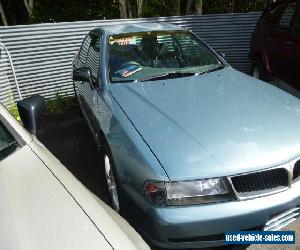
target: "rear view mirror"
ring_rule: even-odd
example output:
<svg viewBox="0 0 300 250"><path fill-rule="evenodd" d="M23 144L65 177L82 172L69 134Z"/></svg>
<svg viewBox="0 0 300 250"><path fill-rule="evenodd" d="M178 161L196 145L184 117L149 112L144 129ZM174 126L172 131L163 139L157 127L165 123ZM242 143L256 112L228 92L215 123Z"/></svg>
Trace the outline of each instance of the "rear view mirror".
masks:
<svg viewBox="0 0 300 250"><path fill-rule="evenodd" d="M91 72L89 68L87 67L80 67L82 68L77 68L73 70L73 80L76 81L85 81L91 83L92 83L91 74Z"/></svg>
<svg viewBox="0 0 300 250"><path fill-rule="evenodd" d="M42 96L38 95L34 95L32 96L24 99L17 102L17 105L20 116L21 119L25 128L31 133L35 135L36 135L37 131L37 124L38 120L44 111L46 106L46 104L45 100Z"/></svg>

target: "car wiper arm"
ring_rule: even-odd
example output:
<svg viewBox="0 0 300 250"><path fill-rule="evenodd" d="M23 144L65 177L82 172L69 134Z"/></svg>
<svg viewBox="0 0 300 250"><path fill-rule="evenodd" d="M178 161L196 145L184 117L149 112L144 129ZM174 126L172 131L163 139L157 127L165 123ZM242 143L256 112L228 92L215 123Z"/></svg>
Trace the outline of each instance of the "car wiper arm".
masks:
<svg viewBox="0 0 300 250"><path fill-rule="evenodd" d="M173 71L172 72L168 72L161 74L152 76L139 79L135 80L135 82L154 81L152 80L166 79L171 78L184 77L193 76L197 74L192 72L191 72Z"/></svg>
<svg viewBox="0 0 300 250"><path fill-rule="evenodd" d="M223 65L219 65L216 67L214 67L202 72L197 73L197 75L201 75L209 73L220 70L225 68L225 66Z"/></svg>

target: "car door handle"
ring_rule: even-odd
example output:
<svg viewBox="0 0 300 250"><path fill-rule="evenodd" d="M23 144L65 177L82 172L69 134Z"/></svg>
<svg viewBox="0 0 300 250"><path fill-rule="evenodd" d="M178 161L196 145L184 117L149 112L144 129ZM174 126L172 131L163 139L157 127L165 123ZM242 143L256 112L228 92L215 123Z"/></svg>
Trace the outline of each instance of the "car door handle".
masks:
<svg viewBox="0 0 300 250"><path fill-rule="evenodd" d="M290 41L286 41L285 45L286 44L288 46L292 46L294 44Z"/></svg>

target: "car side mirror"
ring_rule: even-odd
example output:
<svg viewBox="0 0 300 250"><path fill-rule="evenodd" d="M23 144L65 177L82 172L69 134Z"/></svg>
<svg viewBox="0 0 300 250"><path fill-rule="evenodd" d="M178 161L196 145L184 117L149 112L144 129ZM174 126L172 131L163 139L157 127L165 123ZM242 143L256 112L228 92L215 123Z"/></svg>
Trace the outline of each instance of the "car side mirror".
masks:
<svg viewBox="0 0 300 250"><path fill-rule="evenodd" d="M46 106L46 104L45 100L42 96L38 95L34 95L32 96L24 99L17 102L17 105L20 117L22 121L25 128L26 129L31 133L35 135L36 135L37 131L37 124L40 117L44 111Z"/></svg>
<svg viewBox="0 0 300 250"><path fill-rule="evenodd" d="M226 59L226 54L223 52L218 52L217 54L224 59Z"/></svg>
<svg viewBox="0 0 300 250"><path fill-rule="evenodd" d="M73 70L73 80L76 81L86 81L90 83L92 83L91 72L89 68L87 67L80 67L82 68L77 68Z"/></svg>

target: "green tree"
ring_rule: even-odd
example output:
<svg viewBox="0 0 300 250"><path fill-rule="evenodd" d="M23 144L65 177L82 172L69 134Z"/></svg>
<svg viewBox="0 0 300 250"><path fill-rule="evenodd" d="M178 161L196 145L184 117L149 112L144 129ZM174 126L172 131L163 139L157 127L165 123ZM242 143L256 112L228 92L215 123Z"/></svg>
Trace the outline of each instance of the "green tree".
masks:
<svg viewBox="0 0 300 250"><path fill-rule="evenodd" d="M186 1L185 12L183 12L187 15L201 15L203 11L202 12L203 7L203 3L202 0L188 0Z"/></svg>
<svg viewBox="0 0 300 250"><path fill-rule="evenodd" d="M254 11L259 11L263 10L264 6L268 0L247 0L249 1L241 0L203 0L203 14L208 14L229 13L242 13Z"/></svg>
<svg viewBox="0 0 300 250"><path fill-rule="evenodd" d="M6 27L8 24L7 19L4 9L2 5L1 0L0 1L0 14L2 21L2 22Z"/></svg>
<svg viewBox="0 0 300 250"><path fill-rule="evenodd" d="M26 8L28 15L28 16L30 20L33 16L34 10L36 5L36 1L34 0L23 0L24 5Z"/></svg>
<svg viewBox="0 0 300 250"><path fill-rule="evenodd" d="M142 17L143 15L144 0L136 0L137 8L137 17Z"/></svg>
<svg viewBox="0 0 300 250"><path fill-rule="evenodd" d="M272 0L184 0L96 0L8 0L0 0L0 23L10 25L31 23L68 21L105 19L124 18L149 17L163 16L186 15L216 14L219 13L231 13L255 11L262 10L266 4L272 1Z"/></svg>
<svg viewBox="0 0 300 250"><path fill-rule="evenodd" d="M5 25L10 25L23 24L28 23L29 18L24 3L20 0L0 0L0 24Z"/></svg>
<svg viewBox="0 0 300 250"><path fill-rule="evenodd" d="M109 0L96 1L92 0L39 0L37 6L35 10L34 16L32 21L36 23L45 22L56 22L71 21L86 20L109 19L118 18L119 16L118 2Z"/></svg>

